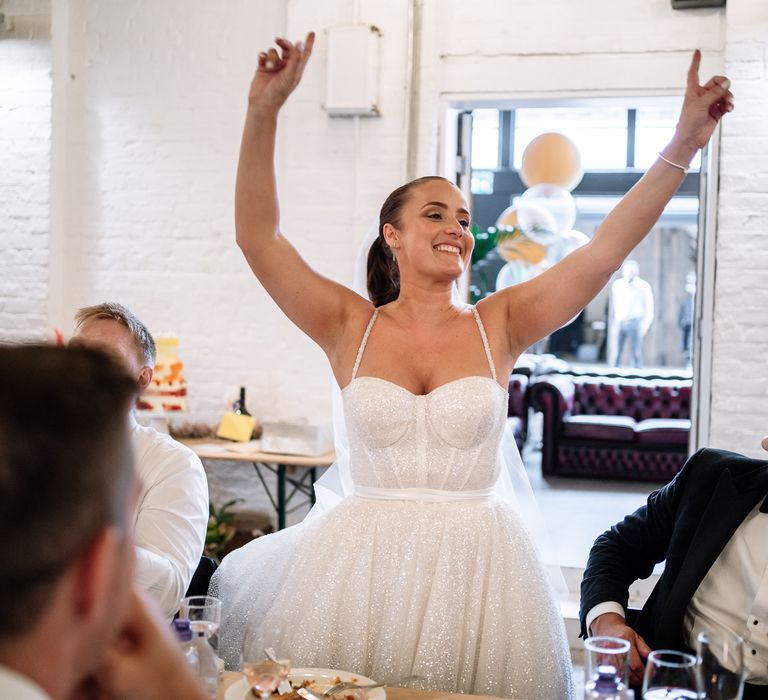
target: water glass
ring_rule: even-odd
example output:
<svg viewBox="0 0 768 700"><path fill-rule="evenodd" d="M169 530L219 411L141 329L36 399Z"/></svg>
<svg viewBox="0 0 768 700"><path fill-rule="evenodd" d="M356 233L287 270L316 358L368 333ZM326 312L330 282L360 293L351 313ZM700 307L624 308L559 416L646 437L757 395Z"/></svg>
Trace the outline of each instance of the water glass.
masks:
<svg viewBox="0 0 768 700"><path fill-rule="evenodd" d="M190 596L182 599L179 612L179 618L189 619L193 634L203 634L218 655L218 631L220 626L222 603L218 598L211 596Z"/></svg>
<svg viewBox="0 0 768 700"><path fill-rule="evenodd" d="M708 700L741 700L745 678L743 655L744 644L741 637L725 630L714 632L703 631L697 636L698 672L701 689Z"/></svg>
<svg viewBox="0 0 768 700"><path fill-rule="evenodd" d="M693 655L671 650L655 650L648 655L642 688L642 700L696 700L700 697L696 671L697 659Z"/></svg>
<svg viewBox="0 0 768 700"><path fill-rule="evenodd" d="M585 663L587 680L594 680L598 675L598 668L603 675L608 667L612 667L620 682L627 688L629 677L630 643L624 639L604 636L596 636L584 639L584 644L586 656Z"/></svg>

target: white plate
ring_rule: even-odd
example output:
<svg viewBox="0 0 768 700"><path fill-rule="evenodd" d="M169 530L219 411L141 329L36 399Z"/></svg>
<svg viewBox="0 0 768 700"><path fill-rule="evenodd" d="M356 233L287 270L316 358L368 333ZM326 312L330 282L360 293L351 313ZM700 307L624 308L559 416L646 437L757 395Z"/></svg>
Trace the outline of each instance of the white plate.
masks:
<svg viewBox="0 0 768 700"><path fill-rule="evenodd" d="M361 684L375 683L370 679L361 675L339 670L316 668L296 668L291 671L288 677L291 682L298 685L305 680L314 680L316 684L309 689L321 693L336 683L337 677L342 681L351 681ZM250 688L245 678L233 683L225 692L225 700L251 700L255 697L250 693ZM365 700L385 700L386 696L384 688L377 688L365 693ZM340 693L336 699L341 700L344 696Z"/></svg>

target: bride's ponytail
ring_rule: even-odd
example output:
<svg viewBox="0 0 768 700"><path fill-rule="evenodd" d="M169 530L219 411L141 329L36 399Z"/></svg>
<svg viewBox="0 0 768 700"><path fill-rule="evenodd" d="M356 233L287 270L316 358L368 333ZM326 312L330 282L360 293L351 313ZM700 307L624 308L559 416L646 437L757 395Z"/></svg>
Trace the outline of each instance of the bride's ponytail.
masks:
<svg viewBox="0 0 768 700"><path fill-rule="evenodd" d="M376 308L397 299L399 295L399 270L391 250L384 240L381 230L369 250L367 264L367 285L369 297Z"/></svg>

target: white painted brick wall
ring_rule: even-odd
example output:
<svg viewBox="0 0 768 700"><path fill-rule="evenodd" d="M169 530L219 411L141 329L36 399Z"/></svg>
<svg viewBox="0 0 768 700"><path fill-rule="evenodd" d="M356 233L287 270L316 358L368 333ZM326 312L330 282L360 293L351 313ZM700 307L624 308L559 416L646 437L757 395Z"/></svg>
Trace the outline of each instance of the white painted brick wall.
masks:
<svg viewBox="0 0 768 700"><path fill-rule="evenodd" d="M765 118L768 101L768 15L763 4L749 0L729 0L727 8L725 70L733 82L732 90L736 97L736 110L725 122L722 129L715 299L711 443L754 456L764 456L759 446L759 437L768 433L768 254L768 123Z"/></svg>
<svg viewBox="0 0 768 700"><path fill-rule="evenodd" d="M49 4L42 0L16 0L0 5L5 21L0 28L0 190L0 342L46 339L48 325L46 307L48 295L47 283L51 128L51 87L50 68L51 62Z"/></svg>
<svg viewBox="0 0 768 700"><path fill-rule="evenodd" d="M232 191L247 86L258 52L280 32L299 39L306 31L359 20L382 28L381 119L331 119L321 110L325 76L325 43L321 34L303 84L285 109L279 135L278 160L283 229L318 271L342 281L349 280L357 247L387 193L405 179L408 0L214 0L207 2L164 1L72 0L67 5L69 38L53 61L65 70L56 88L66 93L53 116L66 151L66 166L52 184L55 198L67 206L57 221L57 253L46 262L47 184L42 177L50 142L41 137L50 121L50 104L43 99L14 141L27 164L38 161L31 190L19 160L0 185L2 203L17 204L19 191L30 198L11 231L8 215L0 226L4 254L0 267L0 333L9 338L40 337L48 326L68 327L77 306L109 298L126 302L157 332L178 332L191 386L190 417L215 420L236 387L245 384L254 414L328 420L330 376L322 353L286 321L254 280L233 242ZM442 112L449 99L467 97L663 94L679 91L689 52L698 45L705 51L703 73L719 71L725 59L740 101L723 134L712 443L754 452L755 436L767 423L756 384L736 368L760 369L765 280L766 169L766 26L754 0L729 0L728 9L674 12L667 0L509 1L424 0L418 111L417 175L437 169ZM0 50L41 79L47 78L51 62L38 50L38 64L23 57L36 45L17 46L0 39ZM46 317L45 300L48 295L61 300ZM751 303L738 295L748 280ZM755 404L738 403L748 391ZM46 263L53 285L46 288ZM15 118L4 110L0 120Z"/></svg>

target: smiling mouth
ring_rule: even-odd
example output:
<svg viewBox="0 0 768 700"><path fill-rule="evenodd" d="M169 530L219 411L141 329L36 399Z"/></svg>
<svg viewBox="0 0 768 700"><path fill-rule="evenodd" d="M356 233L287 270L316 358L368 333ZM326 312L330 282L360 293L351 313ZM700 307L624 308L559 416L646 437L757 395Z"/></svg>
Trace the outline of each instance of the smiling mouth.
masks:
<svg viewBox="0 0 768 700"><path fill-rule="evenodd" d="M444 252L456 255L461 255L461 249L456 246L445 244L441 244L433 247L434 249L441 252Z"/></svg>

